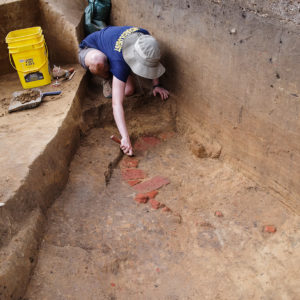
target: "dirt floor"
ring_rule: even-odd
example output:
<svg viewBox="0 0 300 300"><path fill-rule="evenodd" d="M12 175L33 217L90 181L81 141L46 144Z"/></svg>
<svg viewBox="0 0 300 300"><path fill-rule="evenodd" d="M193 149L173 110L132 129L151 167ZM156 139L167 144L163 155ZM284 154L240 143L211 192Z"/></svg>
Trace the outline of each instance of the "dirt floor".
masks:
<svg viewBox="0 0 300 300"><path fill-rule="evenodd" d="M143 120L145 128L151 124L156 124L156 135L136 140L136 156L129 165L134 171L125 169L127 159L121 156L118 147L108 137L116 131L113 127L95 128L83 139L71 165L69 181L64 191L49 211L48 218L48 228L42 243L36 268L24 299L169 299L299 299L300 230L300 218L287 209L275 195L232 169L219 159L200 159L192 155L186 140L178 134L170 131L165 132L166 126L160 126L164 133L159 133L159 124L168 121L156 112L160 110L152 104L128 121L131 127L140 126ZM156 198L140 204L135 200L137 185L131 187L128 183L129 179L146 181L158 175L168 179L170 183L161 187ZM263 232L265 225L273 225L276 229L274 233ZM135 160L140 161L136 170ZM274 231L274 227L269 227L268 231Z"/></svg>

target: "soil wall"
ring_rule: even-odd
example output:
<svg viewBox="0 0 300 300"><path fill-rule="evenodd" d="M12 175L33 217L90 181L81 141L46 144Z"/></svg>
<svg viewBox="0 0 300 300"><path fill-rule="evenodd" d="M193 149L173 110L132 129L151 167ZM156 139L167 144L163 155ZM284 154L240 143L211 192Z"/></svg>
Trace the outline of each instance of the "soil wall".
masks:
<svg viewBox="0 0 300 300"><path fill-rule="evenodd" d="M37 260L38 250L43 234L43 230L47 219L46 215L48 209L64 188L69 176L69 165L78 146L80 139L80 129L82 122L82 107L86 89L86 79L83 75L83 72L77 70L76 78L72 81L79 80L77 91L67 96L61 106L68 107L64 118L60 123L54 117L65 113L63 112L53 114L54 110L48 107L48 113L53 116L53 123L58 124L56 128L49 126L49 129L45 129L45 123L39 126L40 130L49 134L48 142L43 136L40 140L44 141L37 145L41 152L28 167L28 172L22 183L9 199L6 200L5 205L1 210L0 219L0 299L21 299L25 292L30 276ZM32 131L31 138L36 135L36 131ZM20 172L17 165L14 172ZM66 89L63 93L67 93Z"/></svg>
<svg viewBox="0 0 300 300"><path fill-rule="evenodd" d="M71 0L64 1L52 0L9 0L11 1L0 0L0 67L0 75L15 71L10 65L7 45L5 41L5 37L10 31L35 26L42 26L49 52L50 65L57 64L70 64L78 62L78 45L83 37L83 21L84 9L86 5L86 1L82 0L71 1Z"/></svg>
<svg viewBox="0 0 300 300"><path fill-rule="evenodd" d="M0 59L0 75L7 73L12 71L14 69L10 66L7 45L5 41L5 37L10 31L24 28L29 27L36 26L39 22L39 8L37 4L38 0L24 0L20 1L0 1Z"/></svg>
<svg viewBox="0 0 300 300"><path fill-rule="evenodd" d="M230 160L234 166L249 174L262 184L270 187L283 196L287 205L300 213L300 184L300 123L299 119L300 103L300 28L299 4L292 1L246 1L229 1L215 0L209 1L183 0L146 0L134 1L113 0L112 23L116 25L134 25L148 29L161 43L164 54L162 60L168 71L162 80L172 93L171 101L177 100L179 128L189 129L206 145L218 143L222 148L221 158Z"/></svg>
<svg viewBox="0 0 300 300"><path fill-rule="evenodd" d="M52 0L48 1L40 0L40 12L42 27L44 31L49 49L49 59L52 64L70 64L78 62L78 47L79 43L83 37L83 22L84 8L86 5L84 0L68 0L64 1Z"/></svg>

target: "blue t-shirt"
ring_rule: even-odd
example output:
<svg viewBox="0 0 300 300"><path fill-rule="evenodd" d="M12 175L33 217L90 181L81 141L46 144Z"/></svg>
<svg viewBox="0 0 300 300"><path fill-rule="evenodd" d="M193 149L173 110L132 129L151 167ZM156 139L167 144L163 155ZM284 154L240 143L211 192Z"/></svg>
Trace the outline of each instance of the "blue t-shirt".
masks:
<svg viewBox="0 0 300 300"><path fill-rule="evenodd" d="M130 73L130 68L123 58L122 50L124 39L130 34L134 32L140 32L144 34L150 34L147 30L141 28L130 26L110 26L105 28L100 31L95 32L87 36L81 43L79 47L82 48L88 47L97 49L104 53L107 57L110 65L110 71L115 77L124 82L126 82Z"/></svg>

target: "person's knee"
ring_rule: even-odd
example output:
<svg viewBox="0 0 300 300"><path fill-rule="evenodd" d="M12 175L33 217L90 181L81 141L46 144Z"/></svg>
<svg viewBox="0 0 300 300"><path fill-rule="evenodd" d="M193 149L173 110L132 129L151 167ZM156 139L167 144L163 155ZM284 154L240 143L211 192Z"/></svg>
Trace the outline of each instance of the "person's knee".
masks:
<svg viewBox="0 0 300 300"><path fill-rule="evenodd" d="M92 57L91 62L91 68L92 68L95 75L100 75L98 76L104 77L104 74L108 73L109 69L108 63L106 57L98 54L96 54Z"/></svg>
<svg viewBox="0 0 300 300"><path fill-rule="evenodd" d="M94 51L88 54L90 54L90 55L86 57L86 64L89 68L92 74L97 75L103 78L108 78L109 76L109 65L106 57L102 52L98 51Z"/></svg>
<svg viewBox="0 0 300 300"><path fill-rule="evenodd" d="M126 85L125 90L125 96L130 96L134 94L135 92L135 87L132 85Z"/></svg>
<svg viewBox="0 0 300 300"><path fill-rule="evenodd" d="M125 88L125 96L130 96L134 94L135 92L135 85L133 77L130 75L127 80Z"/></svg>

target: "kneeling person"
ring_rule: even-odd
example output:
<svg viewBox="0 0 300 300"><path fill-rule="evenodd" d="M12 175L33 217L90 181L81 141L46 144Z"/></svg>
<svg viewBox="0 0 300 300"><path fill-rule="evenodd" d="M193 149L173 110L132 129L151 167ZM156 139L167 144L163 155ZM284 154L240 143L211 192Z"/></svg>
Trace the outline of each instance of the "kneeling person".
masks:
<svg viewBox="0 0 300 300"><path fill-rule="evenodd" d="M80 47L79 57L81 65L92 73L106 79L110 78L110 72L113 76L112 85L112 101L114 118L121 136L121 148L125 154L132 155L133 151L125 121L123 106L124 96L131 96L135 91L134 81L132 76L130 75L131 71L136 75L153 80L153 93L155 97L158 93L164 101L169 95L168 91L159 85L159 77L165 72L165 68L160 64L160 51L159 46L155 38L151 36L147 30L136 27L128 26L111 26L99 31L93 33L88 36L81 42Z"/></svg>

